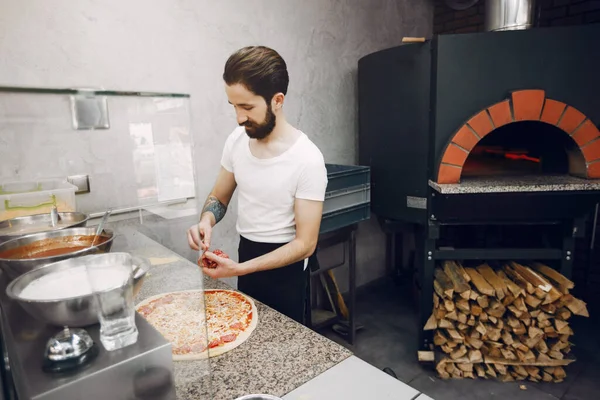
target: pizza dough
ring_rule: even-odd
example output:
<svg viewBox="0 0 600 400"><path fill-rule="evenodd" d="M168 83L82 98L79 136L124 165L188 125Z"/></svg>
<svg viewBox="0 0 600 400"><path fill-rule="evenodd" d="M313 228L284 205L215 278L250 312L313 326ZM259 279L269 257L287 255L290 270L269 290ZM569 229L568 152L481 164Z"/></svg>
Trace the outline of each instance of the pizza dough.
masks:
<svg viewBox="0 0 600 400"><path fill-rule="evenodd" d="M206 289L165 293L145 299L136 306L136 310L172 344L173 361L188 360L197 360L220 355L237 347L250 337L258 322L257 310L253 300L247 296L237 291L217 289Z"/></svg>

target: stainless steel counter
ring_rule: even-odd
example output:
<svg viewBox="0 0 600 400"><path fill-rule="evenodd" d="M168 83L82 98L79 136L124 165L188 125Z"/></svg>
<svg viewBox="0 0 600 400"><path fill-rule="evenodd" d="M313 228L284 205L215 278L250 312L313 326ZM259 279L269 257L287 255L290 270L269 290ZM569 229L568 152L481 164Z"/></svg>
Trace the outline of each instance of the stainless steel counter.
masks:
<svg viewBox="0 0 600 400"><path fill-rule="evenodd" d="M49 374L42 370L43 356L47 340L62 328L46 325L32 318L16 303L7 298L4 290L0 290L0 301L3 339L5 343L14 387L20 399L56 400L61 399L140 399L145 397L139 392L144 379L144 371L156 372L155 368L162 369L163 375L171 369L172 363L170 344L140 316L136 314L136 323L139 330L139 339L134 345L112 352L106 352L99 341L99 324L86 328L91 337L99 346L99 354L91 363L76 371L59 374ZM175 399L175 391L172 377L163 385L159 384L151 390L164 390L164 399ZM0 287L6 288L6 278L0 271Z"/></svg>

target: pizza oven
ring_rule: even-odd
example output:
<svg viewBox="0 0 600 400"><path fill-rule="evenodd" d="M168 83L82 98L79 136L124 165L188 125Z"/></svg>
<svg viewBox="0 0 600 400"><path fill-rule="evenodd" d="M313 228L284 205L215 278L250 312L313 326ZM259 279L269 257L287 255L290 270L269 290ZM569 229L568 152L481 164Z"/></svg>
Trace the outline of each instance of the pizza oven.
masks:
<svg viewBox="0 0 600 400"><path fill-rule="evenodd" d="M419 298L421 327L425 326L432 309L434 269L446 261L498 264L514 261L524 263L542 261L568 277L572 277L576 239L593 233L600 195L600 75L597 71L600 60L597 44L600 40L600 24L591 25L440 35L421 43L411 43L379 51L361 58L358 67L359 117L359 163L371 167L371 208L387 234L388 256L394 266L404 264L401 251L413 250L414 267L406 266L403 274L415 272L413 279ZM414 238L414 250L398 244L407 233ZM431 342L431 334L421 331L420 345L425 350ZM577 279L576 287L586 289L584 276Z"/></svg>
<svg viewBox="0 0 600 400"><path fill-rule="evenodd" d="M424 224L431 216L430 194L444 185L479 185L483 182L505 184L511 180L558 186L566 182L583 184L600 177L600 90L600 76L596 71L600 61L600 54L596 49L600 34L600 25L579 26L436 36L424 43L402 45L365 56L359 62L359 163L371 166L372 182L371 204L373 212L383 218Z"/></svg>

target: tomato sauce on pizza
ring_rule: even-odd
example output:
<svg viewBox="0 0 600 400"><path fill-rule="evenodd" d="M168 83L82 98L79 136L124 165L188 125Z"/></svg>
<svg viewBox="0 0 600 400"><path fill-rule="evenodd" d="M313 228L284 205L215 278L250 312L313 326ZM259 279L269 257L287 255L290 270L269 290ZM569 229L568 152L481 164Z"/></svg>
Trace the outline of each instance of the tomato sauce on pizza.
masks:
<svg viewBox="0 0 600 400"><path fill-rule="evenodd" d="M200 290L166 293L146 299L136 306L136 310L172 344L173 360L190 360L216 356L224 353L238 346L248 338L257 325L258 317L256 307L252 299L242 293L231 290L213 289L208 289L204 291Z"/></svg>

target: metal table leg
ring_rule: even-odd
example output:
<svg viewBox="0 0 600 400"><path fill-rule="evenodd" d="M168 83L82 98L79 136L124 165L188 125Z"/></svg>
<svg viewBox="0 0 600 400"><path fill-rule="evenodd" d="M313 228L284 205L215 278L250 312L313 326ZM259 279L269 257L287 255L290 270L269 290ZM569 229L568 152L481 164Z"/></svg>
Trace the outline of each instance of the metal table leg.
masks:
<svg viewBox="0 0 600 400"><path fill-rule="evenodd" d="M435 264L435 254L437 238L437 227L424 227L425 231L421 234L424 238L424 245L421 254L423 266L421 269L421 291L419 313L420 317L419 331L421 335L421 340L419 345L421 348L429 350L429 345L431 342L431 332L422 330L424 327L433 309L433 275Z"/></svg>
<svg viewBox="0 0 600 400"><path fill-rule="evenodd" d="M349 319L350 330L349 335L349 341L350 345L354 345L356 333L356 325L355 321L356 307L356 229L351 229L349 240L350 241L349 250L349 286L350 296Z"/></svg>

